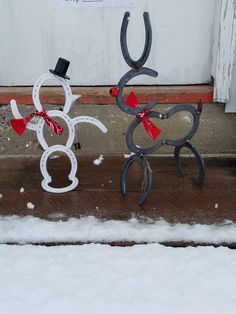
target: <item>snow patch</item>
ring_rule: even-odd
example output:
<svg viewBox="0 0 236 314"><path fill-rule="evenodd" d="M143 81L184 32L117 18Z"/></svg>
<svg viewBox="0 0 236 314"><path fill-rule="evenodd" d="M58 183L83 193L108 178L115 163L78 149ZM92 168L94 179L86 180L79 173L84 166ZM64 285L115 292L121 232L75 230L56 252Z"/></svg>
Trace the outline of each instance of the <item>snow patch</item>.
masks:
<svg viewBox="0 0 236 314"><path fill-rule="evenodd" d="M136 153L131 152L130 154L124 154L124 158L126 159L130 157Z"/></svg>
<svg viewBox="0 0 236 314"><path fill-rule="evenodd" d="M11 216L0 216L0 243L13 243L68 242L102 242L125 241L133 241L139 243L146 243L174 241L193 241L199 243L211 243L215 244L236 242L236 224L226 220L224 224L212 225L203 225L197 224L193 225L185 224L171 224L162 219L154 222L150 219L145 223L140 223L137 219L133 218L128 221L117 221L115 220L103 221L91 216L82 218L71 218L65 221L49 221L30 216L25 217ZM49 218L56 218L57 214ZM59 214L59 218L64 218Z"/></svg>
<svg viewBox="0 0 236 314"><path fill-rule="evenodd" d="M49 159L56 159L61 158L57 155L52 155L54 156L50 156ZM52 134L52 136L53 136L53 135Z"/></svg>
<svg viewBox="0 0 236 314"><path fill-rule="evenodd" d="M27 204L27 208L30 209L34 209L35 205L33 203L29 202Z"/></svg>
<svg viewBox="0 0 236 314"><path fill-rule="evenodd" d="M97 159L93 160L94 165L98 166L99 165L103 162L104 158L103 155L100 155Z"/></svg>
<svg viewBox="0 0 236 314"><path fill-rule="evenodd" d="M23 193L24 192L24 188L23 187L20 189L20 193Z"/></svg>
<svg viewBox="0 0 236 314"><path fill-rule="evenodd" d="M63 314L67 313L96 314L158 314L235 314L236 268L236 251L225 248L204 247L175 249L153 244L128 247L113 247L106 245L93 245L48 247L34 246L0 246L0 308L2 314Z"/></svg>

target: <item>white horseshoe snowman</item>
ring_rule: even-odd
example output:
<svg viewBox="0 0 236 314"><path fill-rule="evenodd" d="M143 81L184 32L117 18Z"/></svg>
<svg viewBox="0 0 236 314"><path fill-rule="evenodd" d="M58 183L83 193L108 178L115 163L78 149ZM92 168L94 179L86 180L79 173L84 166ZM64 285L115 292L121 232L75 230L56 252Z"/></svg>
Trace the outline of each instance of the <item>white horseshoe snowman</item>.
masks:
<svg viewBox="0 0 236 314"><path fill-rule="evenodd" d="M11 124L20 136L24 131L17 131L15 125L20 123L20 125L24 124L23 128L27 128L36 132L38 140L45 151L42 156L40 162L40 168L43 178L44 178L41 183L43 189L52 193L62 193L70 191L74 189L78 186L79 182L78 178L76 177L77 169L77 161L76 157L70 148L73 144L75 136L75 125L79 123L89 123L98 127L103 133L107 133L107 128L97 119L87 116L79 116L72 119L69 117L68 113L74 101L82 96L78 95L73 95L70 86L66 80L70 78L65 74L69 66L70 62L60 57L54 70L49 70L51 73L45 73L38 79L33 88L32 94L34 105L37 111L24 119L19 112L16 101L13 99L10 101L11 109L15 119L11 120ZM61 188L55 188L49 185L53 181L47 170L47 162L50 155L55 152L62 152L66 154L70 160L71 164L71 170L68 177L71 182L71 185ZM65 95L65 104L62 111L56 110L50 110L46 112L40 101L40 89L43 83L48 80L53 80L62 85ZM59 131L55 133L59 134L64 130L50 117L59 117L64 120L68 127L69 134L66 145L56 145L48 146L44 136L43 130L46 122L53 130L56 125L59 129ZM33 117L34 117L34 122L30 122ZM54 128L50 126L54 123Z"/></svg>

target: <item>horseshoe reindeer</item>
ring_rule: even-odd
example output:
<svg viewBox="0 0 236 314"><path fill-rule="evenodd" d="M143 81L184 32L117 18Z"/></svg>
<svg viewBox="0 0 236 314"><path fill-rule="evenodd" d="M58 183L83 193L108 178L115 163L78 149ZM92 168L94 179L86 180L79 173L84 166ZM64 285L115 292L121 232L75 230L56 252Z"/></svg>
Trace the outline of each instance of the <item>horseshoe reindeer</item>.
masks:
<svg viewBox="0 0 236 314"><path fill-rule="evenodd" d="M103 123L96 119L88 116L79 116L72 119L69 117L68 113L74 101L80 98L80 95L73 95L70 86L66 80L70 78L66 74L70 62L60 57L54 70L50 70L51 73L42 74L33 87L32 95L34 104L36 111L27 117L22 117L18 109L16 101L14 99L10 101L11 109L15 119L11 120L12 127L21 136L25 129L26 128L36 132L38 140L45 151L42 156L40 162L40 168L43 178L44 178L41 184L43 189L52 193L62 193L70 191L74 189L78 186L79 182L78 178L76 177L77 171L77 160L71 149L75 138L75 125L81 123L89 123L94 125L100 129L103 133L107 133L107 129ZM50 186L52 179L47 170L47 162L50 155L55 152L62 152L66 154L70 161L71 165L71 170L68 177L71 182L71 185L61 188L57 188ZM49 110L47 113L40 102L40 90L44 81L52 80L62 85L65 95L65 103L63 107L63 111L57 110ZM49 146L45 140L43 130L44 130L45 122L55 133L59 135L63 132L63 128L58 125L53 119L53 117L60 117L67 125L69 133L67 141L65 145L55 145Z"/></svg>
<svg viewBox="0 0 236 314"><path fill-rule="evenodd" d="M164 144L176 147L174 153L174 157L179 175L183 176L184 172L180 158L180 152L183 147L188 148L194 155L198 163L199 171L197 183L202 185L205 175L205 167L203 159L194 146L190 143L190 139L194 136L199 126L202 107L201 99L198 101L197 108L190 104L178 105L163 113L151 110L156 106L157 102L153 100L149 103L141 107L138 104L138 99L132 91L125 101L123 94L124 89L128 82L136 76L145 75L152 77L157 77L158 73L150 68L143 67L147 60L151 51L152 39L152 31L150 19L148 12L144 12L143 16L145 28L145 42L143 51L141 57L136 61L132 59L129 53L127 45L127 30L130 16L130 12L125 12L123 19L120 34L120 42L122 54L126 63L132 68L119 80L117 87L110 89L110 94L114 97L119 108L125 113L136 116L128 128L126 135L126 142L128 147L133 154L126 160L121 173L121 188L122 194L126 195L126 180L130 166L137 161L144 167L144 177L142 191L138 201L141 206L144 203L150 193L152 186L152 171L150 165L146 159L145 155L154 153ZM193 122L192 127L188 133L183 138L176 140L169 139L157 140L161 132L161 130L151 122L150 118L163 120L171 117L176 113L181 111L190 112L193 118ZM142 123L147 133L156 142L151 146L146 148L142 148L136 145L133 140L133 135L137 126Z"/></svg>

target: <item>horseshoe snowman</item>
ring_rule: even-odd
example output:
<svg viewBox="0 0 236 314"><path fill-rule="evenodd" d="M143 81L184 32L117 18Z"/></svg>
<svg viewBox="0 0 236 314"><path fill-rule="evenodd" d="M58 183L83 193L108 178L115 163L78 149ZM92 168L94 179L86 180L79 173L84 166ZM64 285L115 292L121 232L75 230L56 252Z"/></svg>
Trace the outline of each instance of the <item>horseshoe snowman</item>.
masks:
<svg viewBox="0 0 236 314"><path fill-rule="evenodd" d="M12 112L15 119L11 119L11 124L14 130L20 135L22 135L26 128L35 132L36 132L38 140L44 150L43 154L40 161L40 168L43 178L41 185L44 190L53 193L64 193L75 189L79 185L79 181L76 176L77 170L77 159L71 149L75 138L75 125L79 123L89 123L98 127L104 134L108 131L105 125L98 120L89 116L78 116L72 119L68 114L73 102L81 97L80 95L73 95L70 86L67 81L69 78L66 73L70 63L69 61L59 57L55 69L40 76L33 87L32 96L36 111L26 117L22 117L18 109L16 101L13 98L10 102ZM71 182L71 185L61 188L57 188L50 186L52 179L47 170L47 162L50 155L55 152L62 152L66 154L70 161L71 165L71 169L68 177ZM53 80L62 85L65 95L65 103L62 111L58 110L50 110L46 112L40 101L40 89L44 82L49 80ZM63 132L63 129L52 117L60 117L67 125L69 133L67 141L65 145L55 145L49 146L45 140L43 131L46 123L58 136Z"/></svg>

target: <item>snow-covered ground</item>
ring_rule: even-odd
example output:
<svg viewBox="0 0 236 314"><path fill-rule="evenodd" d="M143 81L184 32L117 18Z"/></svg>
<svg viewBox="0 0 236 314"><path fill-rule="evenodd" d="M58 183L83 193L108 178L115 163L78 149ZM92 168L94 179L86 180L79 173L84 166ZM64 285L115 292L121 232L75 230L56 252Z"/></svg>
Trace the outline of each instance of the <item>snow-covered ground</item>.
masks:
<svg viewBox="0 0 236 314"><path fill-rule="evenodd" d="M235 314L236 290L236 250L207 247L177 249L165 247L156 244L140 245L125 248L111 247L107 245L91 244L92 245L56 247L28 246L14 246L0 245L0 314L78 314L155 314L159 313L164 314Z"/></svg>
<svg viewBox="0 0 236 314"><path fill-rule="evenodd" d="M143 224L134 218L127 221L103 221L99 220L94 217L86 217L78 219L72 218L66 221L59 220L66 217L61 213L52 213L49 218L58 220L60 221L49 221L30 216L21 218L17 216L0 216L0 243L31 243L35 242L39 243L46 242L100 242L123 241L134 241L140 243L148 243L170 241L193 241L199 243L208 243L215 244L236 242L236 225L230 221L226 221L222 224L218 225L204 225L196 224L192 225L186 224L171 224L162 219L157 221L147 221Z"/></svg>

